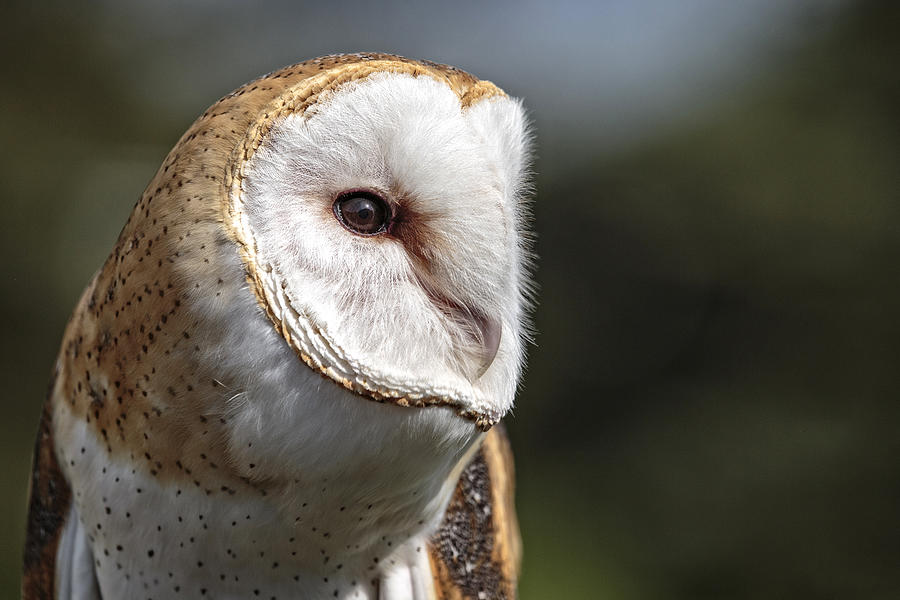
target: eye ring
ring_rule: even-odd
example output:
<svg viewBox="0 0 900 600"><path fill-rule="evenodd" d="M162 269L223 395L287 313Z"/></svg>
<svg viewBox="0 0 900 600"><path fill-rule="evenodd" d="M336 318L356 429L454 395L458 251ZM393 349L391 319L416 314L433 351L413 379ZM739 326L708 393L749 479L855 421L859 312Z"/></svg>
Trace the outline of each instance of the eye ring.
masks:
<svg viewBox="0 0 900 600"><path fill-rule="evenodd" d="M356 189L341 192L335 199L332 205L332 210L335 217L343 226L354 234L368 237L382 234L387 232L391 223L392 215L390 204L378 194L370 190Z"/></svg>

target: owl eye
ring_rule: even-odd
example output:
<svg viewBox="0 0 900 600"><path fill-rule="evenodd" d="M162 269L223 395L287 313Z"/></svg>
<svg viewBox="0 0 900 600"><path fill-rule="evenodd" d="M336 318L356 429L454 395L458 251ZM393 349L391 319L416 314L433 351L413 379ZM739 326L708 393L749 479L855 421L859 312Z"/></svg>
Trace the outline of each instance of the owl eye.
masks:
<svg viewBox="0 0 900 600"><path fill-rule="evenodd" d="M386 231L390 217L390 210L386 202L376 194L366 191L349 191L339 194L333 205L333 212L340 223L353 232L362 235L376 235Z"/></svg>

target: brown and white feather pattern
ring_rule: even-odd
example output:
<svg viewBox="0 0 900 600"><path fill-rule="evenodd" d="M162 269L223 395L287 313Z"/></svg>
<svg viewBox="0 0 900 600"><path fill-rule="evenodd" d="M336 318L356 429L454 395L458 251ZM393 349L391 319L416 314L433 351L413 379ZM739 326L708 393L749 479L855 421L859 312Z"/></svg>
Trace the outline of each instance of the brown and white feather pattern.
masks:
<svg viewBox="0 0 900 600"><path fill-rule="evenodd" d="M521 195L527 138L520 106L494 86L451 67L377 54L327 57L288 67L243 86L205 111L177 143L140 199L110 255L86 290L67 327L36 446L23 584L24 598L514 598L520 548L512 500L512 461L501 429L490 429L509 408L522 365L527 297L527 259ZM456 104L446 135L467 140L426 151L422 163L455 168L450 174L426 175L407 147L404 164L371 147L378 160L302 163L304 136L330 117L340 121L346 99L380 106L406 106L372 119L364 103L355 131L372 144L391 143L385 132L417 123L404 140L434 129L414 102L442 105L450 93ZM366 242L341 230L330 211L333 186L365 187L393 195L409 214L431 215L381 243L368 286L400 287L415 313L394 315L361 289L345 294L360 278L341 281L331 257L349 254L364 267ZM431 342L404 331L403 322L438 323L449 307L497 319L503 337L487 371L473 377L478 359L451 317ZM435 192L456 178L480 179L461 198ZM264 213L267 193L291 209ZM280 147L290 149L285 163L268 163ZM433 289L418 289L418 272L431 276ZM396 90L411 90L416 100L407 106ZM315 305L336 297L343 302L336 308ZM333 177L320 171L342 169L350 175ZM354 138L327 135L322 144ZM295 182L304 195L287 197ZM304 189L310 178L325 187ZM469 217L460 221L456 202Z"/></svg>

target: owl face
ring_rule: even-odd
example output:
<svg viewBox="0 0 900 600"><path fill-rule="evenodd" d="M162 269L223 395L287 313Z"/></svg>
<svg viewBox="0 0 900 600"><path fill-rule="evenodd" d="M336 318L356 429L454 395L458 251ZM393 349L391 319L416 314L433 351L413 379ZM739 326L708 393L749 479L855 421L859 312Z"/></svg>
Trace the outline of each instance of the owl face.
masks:
<svg viewBox="0 0 900 600"><path fill-rule="evenodd" d="M441 404L484 425L493 424L511 407L523 360L527 287L527 252L522 223L526 215L522 197L527 157L527 136L522 106L498 91L469 102L445 83L429 76L384 71L324 90L302 110L287 111L267 125L237 164L231 191L231 212L259 298L284 337L306 363L346 387L376 400L415 405Z"/></svg>

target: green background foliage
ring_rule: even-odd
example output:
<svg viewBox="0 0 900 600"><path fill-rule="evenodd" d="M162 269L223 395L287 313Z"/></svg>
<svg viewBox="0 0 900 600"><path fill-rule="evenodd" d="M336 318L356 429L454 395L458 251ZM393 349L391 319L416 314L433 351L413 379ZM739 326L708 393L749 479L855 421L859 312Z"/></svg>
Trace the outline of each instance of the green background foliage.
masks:
<svg viewBox="0 0 900 600"><path fill-rule="evenodd" d="M739 92L695 110L686 118L613 149L603 144L604 112L587 137L547 136L549 107L531 106L537 121L536 223L540 287L537 345L509 429L517 456L518 502L526 552L521 589L522 598L618 599L895 598L900 592L898 359L900 355L900 240L899 5L871 2L849 6L822 32L789 47L741 81ZM109 251L134 202L171 145L203 108L250 76L282 66L263 54L234 68L245 77L221 82L199 104L175 100L166 105L137 91L142 72L116 57L98 37L98 22L113 18L111 4L57 5L37 9L15 4L4 14L2 81L0 92L0 196L4 213L1 376L6 385L0 434L0 598L17 597L30 455L46 384L66 319L84 285ZM297 44L297 60L325 52ZM493 72L490 77L515 92L516 85Z"/></svg>

